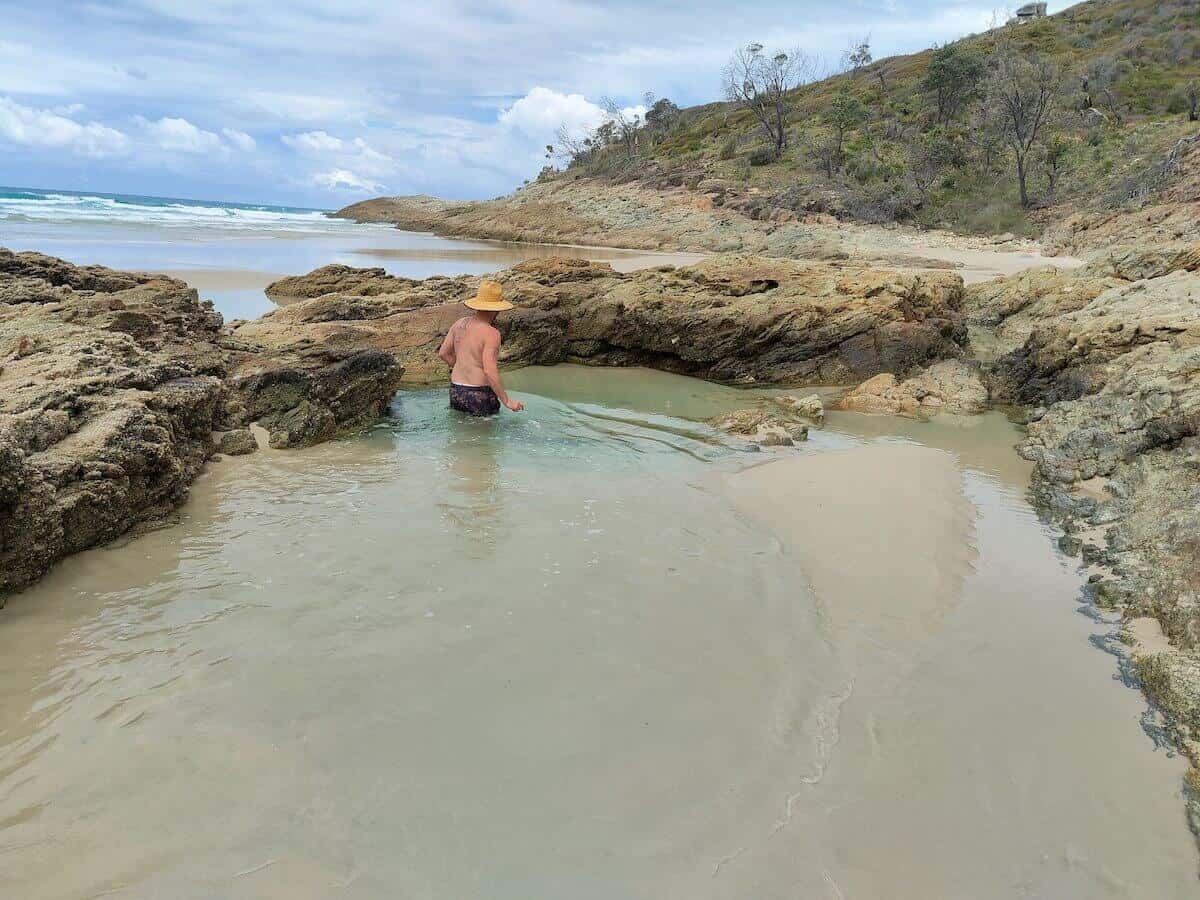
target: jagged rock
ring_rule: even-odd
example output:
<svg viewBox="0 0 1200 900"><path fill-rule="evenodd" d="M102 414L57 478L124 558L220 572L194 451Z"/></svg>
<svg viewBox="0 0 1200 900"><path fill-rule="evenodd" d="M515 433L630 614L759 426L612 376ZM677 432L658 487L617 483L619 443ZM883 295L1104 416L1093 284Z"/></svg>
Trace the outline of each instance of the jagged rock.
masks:
<svg viewBox="0 0 1200 900"><path fill-rule="evenodd" d="M234 456L251 454L258 450L258 444L250 429L236 429L223 433L217 443L217 451L225 455Z"/></svg>
<svg viewBox="0 0 1200 900"><path fill-rule="evenodd" d="M0 360L0 485L0 593L38 578L57 558L117 536L137 524L162 515L179 503L212 449L210 436L220 403L223 357L216 345L221 318L184 283L158 276L116 272L98 267L79 268L41 254L15 254L0 249Z"/></svg>
<svg viewBox="0 0 1200 900"><path fill-rule="evenodd" d="M988 391L980 377L977 367L962 360L948 360L935 364L924 371L904 381L898 381L892 373L884 373L867 380L846 394L836 405L838 409L867 413L924 417L941 412L960 414L975 414L983 411L988 403Z"/></svg>
<svg viewBox="0 0 1200 900"><path fill-rule="evenodd" d="M825 414L824 406L820 397L816 393L802 397L797 397L793 395L780 395L771 399L793 413L808 419L819 425L824 422Z"/></svg>
<svg viewBox="0 0 1200 900"><path fill-rule="evenodd" d="M316 368L284 357L257 355L237 366L228 386L240 399L241 414L237 418L244 423L256 422L269 431L269 446L276 448L308 446L365 428L384 415L399 385L404 371L391 353L367 350L353 353L343 360Z"/></svg>
<svg viewBox="0 0 1200 900"><path fill-rule="evenodd" d="M746 409L725 414L710 421L714 428L728 433L746 437L759 446L790 446L794 443L808 440L808 427L802 424L787 421L771 413L758 409Z"/></svg>
<svg viewBox="0 0 1200 900"><path fill-rule="evenodd" d="M355 268L333 263L302 276L284 278L270 284L264 293L278 302L299 299L307 299L335 293L354 296L368 296L379 293L390 293L394 291L393 284L414 285L414 281L387 275L383 268Z"/></svg>
<svg viewBox="0 0 1200 900"><path fill-rule="evenodd" d="M1176 244L1165 244L1122 246L1110 248L1102 255L1095 258L1086 267L1087 271L1103 276L1110 276L1128 281L1160 277L1178 270L1195 272L1200 269L1200 244Z"/></svg>
<svg viewBox="0 0 1200 900"><path fill-rule="evenodd" d="M977 358L990 360L1019 348L1039 324L1084 307L1103 292L1126 283L1121 278L1089 269L1068 271L1052 266L1043 266L1026 270L1017 275L966 286L964 310L967 321L972 330L971 345Z"/></svg>
<svg viewBox="0 0 1200 900"><path fill-rule="evenodd" d="M260 414L273 427L280 445L306 444L367 424L384 411L399 379L400 368L391 355L351 348L334 359L286 353L264 354L223 334L221 317L186 284L163 276L79 266L36 253L12 253L0 248L0 596L35 580L61 557L109 540L133 527L165 516L186 498L188 488L214 450L212 432L247 423ZM293 379L297 400L285 408L269 403L253 385Z"/></svg>
<svg viewBox="0 0 1200 900"><path fill-rule="evenodd" d="M998 317L995 327L1003 331L1006 316L1021 317L1028 335L1020 345L999 356L992 378L995 390L1004 397L1037 406L1018 452L1035 463L1035 492L1051 516L1061 519L1070 532L1105 526L1105 547L1081 548L1110 568L1114 576L1097 586L1097 603L1121 606L1127 616L1153 616L1174 647L1138 657L1136 667L1146 690L1176 725L1192 737L1200 737L1200 666L1200 463L1200 272L1196 271L1194 249L1173 247L1120 252L1077 271L1057 276L1053 287L1028 304L1028 281L1008 278L968 295L967 317L978 316L981 295ZM1109 499L1085 504L1073 500L1075 485L1091 479L1102 479Z"/></svg>
<svg viewBox="0 0 1200 900"><path fill-rule="evenodd" d="M963 295L961 279L950 273L911 274L742 256L715 257L693 266L618 273L606 264L563 258L534 260L495 274L519 307L499 320L505 339L503 363L546 364L568 360L615 365L643 365L729 382L843 383L889 370L904 375L939 359L959 354L966 334L960 312ZM355 285L372 296L330 294L287 306L264 318L232 328L231 336L265 350L333 354L368 347L394 353L405 367L409 381L422 382L444 378L444 368L434 354L442 334L465 310L457 301L473 293L477 278L434 279L413 283L383 275ZM328 280L324 270L317 270L316 283Z"/></svg>

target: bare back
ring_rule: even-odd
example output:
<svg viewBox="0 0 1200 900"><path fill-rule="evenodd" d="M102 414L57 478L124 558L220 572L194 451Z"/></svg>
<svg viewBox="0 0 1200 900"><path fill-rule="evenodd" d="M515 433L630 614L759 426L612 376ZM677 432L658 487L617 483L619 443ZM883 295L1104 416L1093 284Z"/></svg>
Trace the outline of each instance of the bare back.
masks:
<svg viewBox="0 0 1200 900"><path fill-rule="evenodd" d="M480 320L473 316L460 318L451 328L450 335L454 353L454 363L451 373L451 381L457 384L481 386L488 384L484 363L484 354L489 342L498 341L499 333L495 327Z"/></svg>

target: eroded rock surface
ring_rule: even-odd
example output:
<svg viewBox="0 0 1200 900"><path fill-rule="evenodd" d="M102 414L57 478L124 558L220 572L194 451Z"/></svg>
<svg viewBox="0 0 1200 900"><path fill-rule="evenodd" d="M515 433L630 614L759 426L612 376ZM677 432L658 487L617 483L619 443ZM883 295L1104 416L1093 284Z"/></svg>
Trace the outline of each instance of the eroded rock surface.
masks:
<svg viewBox="0 0 1200 900"><path fill-rule="evenodd" d="M223 354L218 345L222 319L185 284L164 277L76 267L42 255L0 252L0 593L38 578L56 559L117 536L137 524L162 515L179 503L211 450L210 436L222 399Z"/></svg>
<svg viewBox="0 0 1200 900"><path fill-rule="evenodd" d="M855 387L837 402L836 409L873 414L899 415L921 418L943 412L964 415L980 413L988 406L989 392L981 378L978 366L962 360L946 360L935 364L910 378L900 381L891 373L880 374Z"/></svg>
<svg viewBox="0 0 1200 900"><path fill-rule="evenodd" d="M966 315L975 323L992 318L1002 351L1016 333L1008 321L1015 318L1026 338L998 356L991 381L998 396L1033 407L1027 437L1018 450L1036 464L1037 489L1044 505L1068 530L1067 546L1082 547L1084 556L1108 572L1095 588L1100 602L1122 607L1127 615L1156 617L1172 646L1155 649L1137 662L1148 692L1173 718L1183 744L1200 739L1200 681L1194 675L1200 671L1200 246L1168 247L1105 256L1076 273L1033 273L970 289Z"/></svg>
<svg viewBox="0 0 1200 900"><path fill-rule="evenodd" d="M230 342L222 330L222 318L185 283L164 276L77 266L36 253L15 254L0 248L0 596L41 576L58 558L115 538L136 525L159 519L183 501L191 483L215 449L211 433L261 419L278 447L311 443L371 422L386 408L402 370L391 355L360 350L337 354L259 354L254 347Z"/></svg>
<svg viewBox="0 0 1200 900"><path fill-rule="evenodd" d="M754 444L765 447L776 446L789 446L808 439L808 426L803 424L760 409L746 409L728 413L711 420L710 424L715 428L726 433L745 437Z"/></svg>
<svg viewBox="0 0 1200 900"><path fill-rule="evenodd" d="M505 339L503 362L510 364L548 364L570 360L611 365L644 365L725 382L846 383L886 371L906 375L931 362L959 354L966 334L961 314L962 280L951 273L911 274L735 255L718 257L684 268L662 267L622 275L605 264L565 258L534 260L495 274L519 308L501 318ZM417 283L384 275L352 276L322 268L304 279L289 279L288 292L313 292L334 280L353 285L351 293L331 293L288 306L231 331L236 338L268 352L336 354L352 347L386 350L400 359L411 382L444 378L444 368L435 356L438 341L455 319L467 312L458 302L475 290L476 278L436 278Z"/></svg>

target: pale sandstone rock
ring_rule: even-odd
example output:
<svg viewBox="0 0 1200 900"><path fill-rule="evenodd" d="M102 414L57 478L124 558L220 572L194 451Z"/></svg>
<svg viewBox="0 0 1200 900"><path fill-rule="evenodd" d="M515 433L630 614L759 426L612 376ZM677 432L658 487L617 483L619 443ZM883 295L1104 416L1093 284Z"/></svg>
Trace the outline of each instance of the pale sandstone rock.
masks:
<svg viewBox="0 0 1200 900"><path fill-rule="evenodd" d="M509 365L577 361L611 365L644 365L727 382L842 383L890 370L906 375L941 358L958 355L966 334L960 311L963 295L962 280L950 273L912 274L736 255L712 258L694 266L620 274L604 264L563 257L530 261L494 275L519 307L499 320L506 339L502 361ZM458 301L474 292L478 278L432 279L415 283L381 274L356 283L354 295L328 294L282 308L259 320L231 328L231 335L262 353L333 354L372 347L399 357L410 381L425 382L444 378L444 368L435 354L439 340L455 319L467 312ZM313 285L328 284L329 272L319 269L311 275ZM290 290L307 291L302 279L292 279Z"/></svg>
<svg viewBox="0 0 1200 900"><path fill-rule="evenodd" d="M245 424L251 415L270 421L304 409L304 421L284 430L288 443L305 443L365 424L385 410L402 372L392 356L352 351L334 361L319 355L279 353L269 357L229 343L218 314L185 283L161 276L76 266L48 256L0 250L0 596L39 577L60 557L112 539L140 524L161 518L183 501L194 478L214 451L212 431ZM291 381L292 391L285 398L262 388L270 381ZM228 376L255 368L261 379L234 383Z"/></svg>
<svg viewBox="0 0 1200 900"><path fill-rule="evenodd" d="M718 430L748 438L752 442L761 446L790 446L808 439L808 427L802 424L785 420L774 414L758 409L746 409L725 414L714 419L710 423Z"/></svg>
<svg viewBox="0 0 1200 900"><path fill-rule="evenodd" d="M824 406L820 397L816 393L802 397L797 397L793 395L782 395L774 397L774 401L793 413L808 419L819 425L824 422L825 414Z"/></svg>
<svg viewBox="0 0 1200 900"><path fill-rule="evenodd" d="M988 405L988 391L975 366L961 360L947 360L936 364L908 379L899 382L892 373L884 373L868 380L846 394L837 404L838 409L865 413L924 417L938 413L971 414L982 412Z"/></svg>

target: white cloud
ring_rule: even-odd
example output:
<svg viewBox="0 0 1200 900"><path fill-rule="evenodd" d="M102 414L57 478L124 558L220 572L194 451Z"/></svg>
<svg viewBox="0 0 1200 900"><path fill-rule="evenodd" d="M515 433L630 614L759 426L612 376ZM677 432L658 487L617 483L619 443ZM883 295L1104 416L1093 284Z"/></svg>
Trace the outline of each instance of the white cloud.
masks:
<svg viewBox="0 0 1200 900"><path fill-rule="evenodd" d="M256 149L257 144L254 138L245 132L232 128L222 128L222 133L228 142L237 149L247 153L252 152Z"/></svg>
<svg viewBox="0 0 1200 900"><path fill-rule="evenodd" d="M192 154L207 154L220 151L223 147L220 137L215 133L201 129L184 118L174 117L164 117L152 122L140 119L147 134L162 150Z"/></svg>
<svg viewBox="0 0 1200 900"><path fill-rule="evenodd" d="M59 148L67 148L80 155L91 157L118 156L128 151L131 142L124 133L96 122L81 123L57 111L24 106L6 97L0 97L0 139L19 145Z"/></svg>
<svg viewBox="0 0 1200 900"><path fill-rule="evenodd" d="M367 117L368 105L357 99L261 90L251 92L240 99L239 103L252 113L266 116L276 121L303 124L324 124L338 122L361 122Z"/></svg>
<svg viewBox="0 0 1200 900"><path fill-rule="evenodd" d="M368 174L386 174L394 169L395 163L392 157L373 148L363 138L356 138L352 143L355 168Z"/></svg>
<svg viewBox="0 0 1200 900"><path fill-rule="evenodd" d="M314 154L341 151L345 145L342 140L321 130L289 135L283 135L280 139L285 145L297 151Z"/></svg>
<svg viewBox="0 0 1200 900"><path fill-rule="evenodd" d="M580 94L564 94L538 85L500 113L499 123L543 144L552 138L561 124L573 135L582 135L592 131L605 121L608 116L604 109ZM646 107L640 106L622 108L622 113L627 116L644 116Z"/></svg>
<svg viewBox="0 0 1200 900"><path fill-rule="evenodd" d="M563 94L538 85L499 114L499 120L501 124L534 138L553 134L562 123L574 134L592 130L605 120L605 112L601 107L585 98L581 93Z"/></svg>
<svg viewBox="0 0 1200 900"><path fill-rule="evenodd" d="M330 191L341 191L345 190L368 193L376 193L382 190L384 186L361 177L346 169L336 169L323 173L317 173L312 176L312 182L316 185Z"/></svg>

